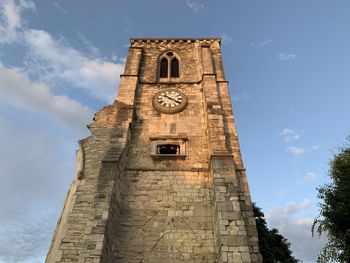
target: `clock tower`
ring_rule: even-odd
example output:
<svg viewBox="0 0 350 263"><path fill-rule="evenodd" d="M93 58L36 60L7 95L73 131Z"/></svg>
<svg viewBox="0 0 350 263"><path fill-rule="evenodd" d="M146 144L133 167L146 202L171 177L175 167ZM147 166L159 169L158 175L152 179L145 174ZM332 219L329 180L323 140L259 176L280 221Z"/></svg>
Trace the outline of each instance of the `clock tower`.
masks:
<svg viewBox="0 0 350 263"><path fill-rule="evenodd" d="M241 157L228 86L223 69L219 38L187 39L165 39L139 38L131 40L124 72L121 76L117 97L113 104L106 106L95 114L93 123L88 126L92 135L78 142L76 173L70 188L46 259L46 263L63 262L96 263L170 262L253 263L263 262L259 251L258 239L247 180Z"/></svg>

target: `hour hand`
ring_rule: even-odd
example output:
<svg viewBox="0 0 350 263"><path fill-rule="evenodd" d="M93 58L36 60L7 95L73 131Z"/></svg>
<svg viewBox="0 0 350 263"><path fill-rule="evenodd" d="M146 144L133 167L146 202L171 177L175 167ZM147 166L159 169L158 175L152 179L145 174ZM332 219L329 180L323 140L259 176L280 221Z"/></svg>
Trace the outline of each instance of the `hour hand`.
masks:
<svg viewBox="0 0 350 263"><path fill-rule="evenodd" d="M164 96L173 101L176 101L177 103L177 100L171 96L170 95L166 95Z"/></svg>
<svg viewBox="0 0 350 263"><path fill-rule="evenodd" d="M166 97L176 102L181 102L181 100L178 100L180 99L176 96L166 95Z"/></svg>

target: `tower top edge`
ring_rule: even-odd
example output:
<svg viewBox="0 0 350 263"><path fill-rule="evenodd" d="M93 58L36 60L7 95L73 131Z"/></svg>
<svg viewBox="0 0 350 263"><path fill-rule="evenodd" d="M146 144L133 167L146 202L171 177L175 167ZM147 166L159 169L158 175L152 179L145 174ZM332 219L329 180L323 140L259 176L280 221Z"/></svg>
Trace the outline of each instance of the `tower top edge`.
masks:
<svg viewBox="0 0 350 263"><path fill-rule="evenodd" d="M139 43L159 43L164 42L162 43L173 42L182 42L186 43L203 42L219 42L220 45L221 43L221 38L130 38L130 44Z"/></svg>

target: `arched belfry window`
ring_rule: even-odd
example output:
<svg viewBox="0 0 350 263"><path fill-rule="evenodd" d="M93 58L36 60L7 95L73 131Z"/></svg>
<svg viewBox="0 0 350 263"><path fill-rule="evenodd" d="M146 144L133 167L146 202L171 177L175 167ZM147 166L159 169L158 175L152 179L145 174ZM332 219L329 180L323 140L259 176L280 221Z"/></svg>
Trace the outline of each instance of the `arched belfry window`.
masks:
<svg viewBox="0 0 350 263"><path fill-rule="evenodd" d="M179 78L180 73L179 66L179 60L175 54L174 53L174 52L169 51L164 54L160 57L159 68L159 78L162 79L170 80L172 78Z"/></svg>
<svg viewBox="0 0 350 263"><path fill-rule="evenodd" d="M164 56L161 60L160 65L160 78L167 78L168 76L168 59L165 57Z"/></svg>
<svg viewBox="0 0 350 263"><path fill-rule="evenodd" d="M179 76L179 61L175 56L173 59L172 57L171 64L171 68L170 73L171 71L171 77L174 78L178 78Z"/></svg>

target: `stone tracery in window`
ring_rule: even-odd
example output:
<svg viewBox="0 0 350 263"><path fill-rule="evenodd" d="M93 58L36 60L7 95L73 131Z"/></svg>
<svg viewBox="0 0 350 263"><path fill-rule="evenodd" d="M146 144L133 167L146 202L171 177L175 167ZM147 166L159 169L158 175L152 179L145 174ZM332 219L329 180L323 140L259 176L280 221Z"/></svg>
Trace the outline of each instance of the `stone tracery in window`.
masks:
<svg viewBox="0 0 350 263"><path fill-rule="evenodd" d="M159 78L162 80L169 80L173 78L179 78L179 72L180 74L179 65L179 60L176 55L172 52L170 51L171 52L167 52L160 57L159 62Z"/></svg>

